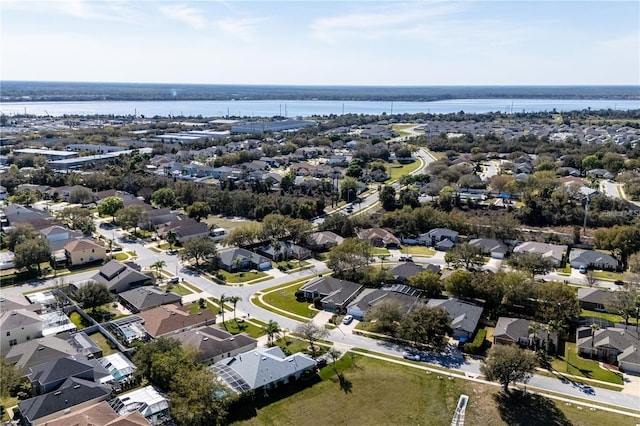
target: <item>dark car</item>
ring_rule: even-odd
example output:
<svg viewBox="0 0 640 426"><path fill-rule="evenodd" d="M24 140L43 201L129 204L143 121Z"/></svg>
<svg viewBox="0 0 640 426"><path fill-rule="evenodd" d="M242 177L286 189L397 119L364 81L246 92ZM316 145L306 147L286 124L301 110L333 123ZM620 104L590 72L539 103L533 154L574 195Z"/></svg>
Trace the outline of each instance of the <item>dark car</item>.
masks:
<svg viewBox="0 0 640 426"><path fill-rule="evenodd" d="M615 280L614 283L616 285L625 285L626 283L622 280Z"/></svg>

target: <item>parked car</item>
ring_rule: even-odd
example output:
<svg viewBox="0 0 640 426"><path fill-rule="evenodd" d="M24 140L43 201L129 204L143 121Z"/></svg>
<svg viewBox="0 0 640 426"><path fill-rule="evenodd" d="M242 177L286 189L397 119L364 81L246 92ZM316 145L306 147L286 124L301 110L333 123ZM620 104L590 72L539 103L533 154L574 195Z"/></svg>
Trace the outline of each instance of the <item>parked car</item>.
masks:
<svg viewBox="0 0 640 426"><path fill-rule="evenodd" d="M400 261L413 262L412 255L400 255L399 258Z"/></svg>
<svg viewBox="0 0 640 426"><path fill-rule="evenodd" d="M587 269L585 265L580 265L579 267L579 271L581 274L585 274L587 273Z"/></svg>
<svg viewBox="0 0 640 426"><path fill-rule="evenodd" d="M352 315L346 315L343 319L343 324L345 325L349 325L353 320L353 319Z"/></svg>
<svg viewBox="0 0 640 426"><path fill-rule="evenodd" d="M123 248L121 247L115 247L110 251L115 252L119 252L123 251Z"/></svg>
<svg viewBox="0 0 640 426"><path fill-rule="evenodd" d="M180 279L179 277L174 277L170 278L167 282L170 283L177 283L181 280Z"/></svg>
<svg viewBox="0 0 640 426"><path fill-rule="evenodd" d="M420 361L421 359L421 357L419 353L414 351L406 351L402 353L403 358L415 361Z"/></svg>

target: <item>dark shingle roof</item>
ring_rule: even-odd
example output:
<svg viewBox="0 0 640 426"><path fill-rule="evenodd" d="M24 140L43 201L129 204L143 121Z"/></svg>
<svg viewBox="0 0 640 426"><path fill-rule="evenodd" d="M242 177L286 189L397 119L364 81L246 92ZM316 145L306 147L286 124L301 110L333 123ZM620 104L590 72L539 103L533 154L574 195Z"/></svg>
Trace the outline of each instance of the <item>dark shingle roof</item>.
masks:
<svg viewBox="0 0 640 426"><path fill-rule="evenodd" d="M172 292L166 292L156 287L148 286L135 288L121 293L118 296L140 311L154 307L160 306L166 304L180 302L182 297Z"/></svg>

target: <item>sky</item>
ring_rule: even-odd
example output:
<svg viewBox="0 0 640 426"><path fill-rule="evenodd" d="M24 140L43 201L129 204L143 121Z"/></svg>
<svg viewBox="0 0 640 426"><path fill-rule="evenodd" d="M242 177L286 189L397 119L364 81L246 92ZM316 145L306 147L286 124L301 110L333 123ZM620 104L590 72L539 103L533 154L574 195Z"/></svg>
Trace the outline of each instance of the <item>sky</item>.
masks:
<svg viewBox="0 0 640 426"><path fill-rule="evenodd" d="M458 1L255 1L69 0L1 0L0 5L0 80L235 84L432 86L437 85L640 85L640 1Z"/></svg>

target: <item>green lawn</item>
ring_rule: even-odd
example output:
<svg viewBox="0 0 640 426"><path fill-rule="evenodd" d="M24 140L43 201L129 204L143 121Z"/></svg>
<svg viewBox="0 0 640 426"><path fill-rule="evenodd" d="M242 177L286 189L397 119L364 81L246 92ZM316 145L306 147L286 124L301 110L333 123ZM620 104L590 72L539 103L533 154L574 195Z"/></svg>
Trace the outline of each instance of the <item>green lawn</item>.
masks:
<svg viewBox="0 0 640 426"><path fill-rule="evenodd" d="M237 334L243 332L255 338L259 337L266 334L266 333L262 331L262 326L255 325L246 321L242 319L238 318L238 322L231 319L222 323L218 324L220 328L224 329L233 334ZM230 313L229 316L232 318L234 314Z"/></svg>
<svg viewBox="0 0 640 426"><path fill-rule="evenodd" d="M624 275L622 273L605 271L593 271L594 276L599 279L606 280L614 281L617 280L622 280L624 279Z"/></svg>
<svg viewBox="0 0 640 426"><path fill-rule="evenodd" d="M71 322L76 326L77 330L81 330L81 329L85 328L85 321L83 317L77 312L73 311L69 316Z"/></svg>
<svg viewBox="0 0 640 426"><path fill-rule="evenodd" d="M620 315L604 312L585 310L583 309L581 312L581 317L596 317L605 319L614 323L624 323L624 318ZM636 322L635 318L630 317L628 323L635 326Z"/></svg>
<svg viewBox="0 0 640 426"><path fill-rule="evenodd" d="M395 161L389 165L387 170L391 177L387 182L396 180L400 178L401 176L409 174L413 172L422 166L422 160L418 159L412 163L406 164L401 164Z"/></svg>
<svg viewBox="0 0 640 426"><path fill-rule="evenodd" d="M586 378L608 382L616 384L623 384L622 377L618 374L600 367L598 361L585 358L577 355L575 343L565 342L565 353L563 357L554 358L552 361L552 366L556 371Z"/></svg>
<svg viewBox="0 0 640 426"><path fill-rule="evenodd" d="M422 370L358 355L347 355L337 362L336 368L341 374L340 379L331 364L319 371L320 380L290 395L273 394L267 404L243 404L238 415L243 419L230 423L234 425L301 425L310 423L338 425L449 425L461 394L470 395L465 418L468 425L504 425L508 424L531 425L553 424L558 425L574 424L579 425L635 425L636 419L626 416L602 411L578 410L575 404L568 405L535 395L515 393L508 397L501 393L497 387L460 379L448 380L446 374L428 373Z"/></svg>
<svg viewBox="0 0 640 426"><path fill-rule="evenodd" d="M435 255L436 251L429 247L416 245L414 246L410 246L406 245L408 246L403 246L402 253L405 254L409 254L419 256L431 256Z"/></svg>
<svg viewBox="0 0 640 426"><path fill-rule="evenodd" d="M189 305L188 311L190 315L195 315L199 312L203 310L203 309L201 309L199 304L198 301L195 301L190 304ZM213 312L214 314L218 315L219 311L219 305L217 304L213 304L207 300L206 301L206 305L204 309L204 310L209 310Z"/></svg>
<svg viewBox="0 0 640 426"><path fill-rule="evenodd" d="M114 254L112 254L112 257L119 261L124 261L128 259L129 257L130 256L126 253L122 252L118 252Z"/></svg>
<svg viewBox="0 0 640 426"><path fill-rule="evenodd" d="M303 317L312 318L316 315L316 311L309 309L310 303L306 301L302 302L298 302L295 297L295 293L303 284L293 285L270 292L265 294L263 298L264 302L277 308L299 315Z"/></svg>
<svg viewBox="0 0 640 426"><path fill-rule="evenodd" d="M571 266L568 264L563 268L557 268L556 271L559 275L570 275L572 272Z"/></svg>
<svg viewBox="0 0 640 426"><path fill-rule="evenodd" d="M114 347L113 348L111 344L106 338L106 337L99 332L97 332L88 336L102 349L103 357L111 354L119 351Z"/></svg>
<svg viewBox="0 0 640 426"><path fill-rule="evenodd" d="M225 282L230 283L242 283L268 277L269 275L264 272L255 270L251 271L243 272L237 272L231 273L226 271L222 269L218 269L217 273Z"/></svg>
<svg viewBox="0 0 640 426"><path fill-rule="evenodd" d="M390 253L388 249L384 248L376 247L372 247L372 248L371 252L372 256L390 256Z"/></svg>
<svg viewBox="0 0 640 426"><path fill-rule="evenodd" d="M294 259L294 260L283 261L277 262L272 262L274 266L275 267L279 269L285 270L289 270L302 268L307 267L311 264L307 261L303 261L299 262L299 261Z"/></svg>
<svg viewBox="0 0 640 426"><path fill-rule="evenodd" d="M193 290L192 292L188 287L184 286L181 284L171 284L169 285L161 286L161 288L165 290L169 290L172 292L181 296L184 296L189 294L193 294Z"/></svg>

